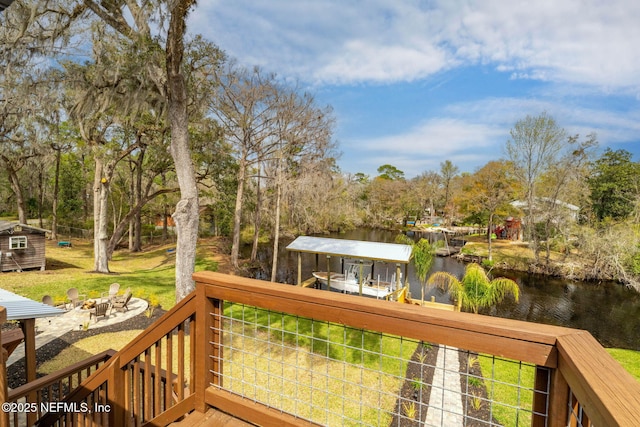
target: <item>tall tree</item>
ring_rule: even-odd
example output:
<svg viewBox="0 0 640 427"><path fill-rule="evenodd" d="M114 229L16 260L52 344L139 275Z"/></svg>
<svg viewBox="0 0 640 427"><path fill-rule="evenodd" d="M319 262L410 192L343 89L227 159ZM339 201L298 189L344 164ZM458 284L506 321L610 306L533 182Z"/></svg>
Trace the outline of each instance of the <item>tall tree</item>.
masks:
<svg viewBox="0 0 640 427"><path fill-rule="evenodd" d="M385 164L380 166L377 170L379 174L378 178L386 180L397 180L404 179L404 172L400 170L396 167L389 164Z"/></svg>
<svg viewBox="0 0 640 427"><path fill-rule="evenodd" d="M211 111L221 123L226 137L234 147L238 158L237 186L231 256L231 262L237 269L240 246L240 236L243 207L243 201L248 169L258 161L273 154L275 147L274 141L271 137L273 133L272 123L276 114L275 89L272 75L265 75L258 67L251 70L244 69L232 63L219 76L219 94L212 99Z"/></svg>
<svg viewBox="0 0 640 427"><path fill-rule="evenodd" d="M539 262L539 237L535 231L537 197L539 180L542 175L556 164L565 144L565 131L557 125L556 121L545 112L537 116L527 116L516 123L510 132L511 138L506 144L506 149L509 160L513 163L516 176L519 180L526 195L525 222L525 229L536 258L536 262Z"/></svg>
<svg viewBox="0 0 640 427"><path fill-rule="evenodd" d="M271 277L271 282L276 280L280 231L281 209L285 179L290 183L300 175L300 163L302 158L309 157L321 159L325 157L331 146L332 120L329 110L324 110L316 107L314 98L308 93L299 95L296 90L279 87L276 94L277 100L277 108L274 120L274 138L276 142L275 163L275 202L273 244L273 255Z"/></svg>
<svg viewBox="0 0 640 427"><path fill-rule="evenodd" d="M608 218L618 221L628 218L634 210L634 205L640 194L640 163L633 162L631 153L625 150L612 150L608 148L592 165L592 172L588 182L591 192L590 196L593 212L598 222Z"/></svg>
<svg viewBox="0 0 640 427"><path fill-rule="evenodd" d="M414 179L414 183L416 191L422 198L422 214L429 212L430 220L428 221L433 222L436 215L436 201L439 196L441 184L441 177L437 172L433 171L424 172Z"/></svg>
<svg viewBox="0 0 640 427"><path fill-rule="evenodd" d="M549 169L541 178L540 205L544 207L540 213L539 223L546 252L545 262L550 263L551 245L555 238L564 239L564 246L567 247L569 239L570 227L577 219L578 212L570 209L580 208L570 203L581 204L585 198L587 177L589 173L588 164L592 151L597 145L596 135L591 133L583 141L579 141L579 135L570 136L567 140L567 148L562 156Z"/></svg>
<svg viewBox="0 0 640 427"><path fill-rule="evenodd" d="M451 220L452 210L450 206L451 190L452 190L451 185L454 178L458 175L459 169L456 165L453 164L450 160L446 160L440 164L440 175L442 184L444 188L444 204L445 220Z"/></svg>
<svg viewBox="0 0 640 427"><path fill-rule="evenodd" d="M500 210L504 211L508 209L508 203L512 201L516 191L516 182L512 174L513 170L512 165L504 161L491 161L477 171L471 176L469 185L464 188L465 192L465 198L471 209L481 213L486 214L488 221L487 236L488 246L488 259L492 261L492 239L494 218Z"/></svg>
<svg viewBox="0 0 640 427"><path fill-rule="evenodd" d="M144 59L144 67L140 70L155 86L157 95L167 103L167 113L171 131L170 152L174 161L181 197L174 213L178 238L176 260L176 300L180 300L194 289L192 275L194 271L199 219L199 205L194 166L192 162L189 141L187 103L187 87L183 73L184 39L186 28L186 19L190 10L196 5L196 0L167 0L156 2L142 0L122 2L99 2L92 0L83 0L69 5L66 11L56 15L77 18L87 11L92 12L94 17L126 38L138 48L140 57ZM152 29L164 30L164 26L150 25L157 21L167 23L165 34L152 34Z"/></svg>

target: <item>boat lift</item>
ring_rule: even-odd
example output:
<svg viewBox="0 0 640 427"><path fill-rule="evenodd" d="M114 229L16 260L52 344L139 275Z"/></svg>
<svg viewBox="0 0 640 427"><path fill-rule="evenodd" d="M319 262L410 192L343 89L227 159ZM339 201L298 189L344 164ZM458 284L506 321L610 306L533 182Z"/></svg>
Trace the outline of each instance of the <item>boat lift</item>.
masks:
<svg viewBox="0 0 640 427"><path fill-rule="evenodd" d="M391 263L396 263L396 290L401 288L401 265L404 265L404 273L405 281L408 276L408 265L411 259L412 249L410 245L390 243L385 243L339 239L305 236L300 236L285 248L293 252L297 252L297 260L298 264L297 281L298 286L302 286L302 268L301 253L316 253L316 270L318 270L318 255L325 255L327 260L327 272L330 277L330 263L331 257L336 257ZM360 281L360 293L362 296L362 281Z"/></svg>

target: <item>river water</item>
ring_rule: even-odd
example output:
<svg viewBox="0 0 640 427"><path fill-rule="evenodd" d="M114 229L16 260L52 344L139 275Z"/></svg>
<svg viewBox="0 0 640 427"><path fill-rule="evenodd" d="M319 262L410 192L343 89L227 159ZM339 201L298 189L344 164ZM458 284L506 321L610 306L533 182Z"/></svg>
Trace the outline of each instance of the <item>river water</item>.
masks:
<svg viewBox="0 0 640 427"><path fill-rule="evenodd" d="M516 304L511 297L497 306L480 312L487 315L587 330L604 346L631 349L640 351L640 293L615 283L580 282L514 272L500 272L496 274L514 279L520 285L520 301ZM297 279L297 254L283 250L290 241L283 241L281 245L277 278L279 282L294 284ZM358 229L342 234L331 234L324 237L385 242L393 243L397 233L381 230ZM437 257L430 272L447 271L461 278L464 272L465 264L448 257ZM315 256L308 254L302 254L302 279L310 278L316 262ZM421 286L411 262L408 271L411 292L414 298L420 298ZM437 289L429 289L425 295L425 300L434 296L437 302L450 303L448 295ZM376 263L374 275L380 274L382 279L394 272L394 266ZM263 247L259 252L259 257L262 264L270 268L271 256L271 248ZM332 258L331 265L332 271L340 271L340 261ZM326 259L320 259L320 270L326 270ZM268 280L266 273L257 272L255 277Z"/></svg>

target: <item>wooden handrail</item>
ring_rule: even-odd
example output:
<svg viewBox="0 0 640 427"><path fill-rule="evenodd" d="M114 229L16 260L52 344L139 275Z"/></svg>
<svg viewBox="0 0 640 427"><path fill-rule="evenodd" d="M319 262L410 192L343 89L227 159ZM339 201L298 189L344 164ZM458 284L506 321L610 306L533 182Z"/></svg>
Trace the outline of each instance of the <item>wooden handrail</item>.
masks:
<svg viewBox="0 0 640 427"><path fill-rule="evenodd" d="M177 304L160 319L123 348L120 350L121 366L124 366L132 361L146 349L165 336L178 325L186 320L195 313L195 293L191 293Z"/></svg>
<svg viewBox="0 0 640 427"><path fill-rule="evenodd" d="M122 373L125 368L148 349L169 334L177 327L195 314L195 293L191 293L165 314L156 322L140 334L122 349L114 354L112 358L95 371L93 375L84 380L76 389L65 398L65 402L81 402L104 384L111 382L108 388L108 401L114 404L114 413L109 414L115 425L120 425L120 419L123 409L119 404L123 393L119 388L121 381L116 380L121 378ZM38 422L39 426L53 426L62 415L49 413L42 417ZM138 367L142 363L138 362ZM151 373L147 370L151 378Z"/></svg>
<svg viewBox="0 0 640 427"><path fill-rule="evenodd" d="M593 424L599 426L627 426L636 425L640 419L640 383L636 380L618 363L607 353L591 334L585 331L576 331L572 334L558 337L559 363L558 369L567 382L572 392L577 398Z"/></svg>
<svg viewBox="0 0 640 427"><path fill-rule="evenodd" d="M460 312L454 312L353 296L332 293L210 272L200 272L193 275L197 283L216 285L206 287L206 297L252 305L283 312L380 332L457 347L552 368L557 367L557 352L555 346L557 337L576 332L572 329Z"/></svg>
<svg viewBox="0 0 640 427"><path fill-rule="evenodd" d="M117 351L109 349L62 369L37 379L36 380L11 390L9 393L7 401L12 402L17 400L25 396L31 392L40 390L54 384L60 380L74 375L93 366L97 366L101 362L105 362L111 358Z"/></svg>

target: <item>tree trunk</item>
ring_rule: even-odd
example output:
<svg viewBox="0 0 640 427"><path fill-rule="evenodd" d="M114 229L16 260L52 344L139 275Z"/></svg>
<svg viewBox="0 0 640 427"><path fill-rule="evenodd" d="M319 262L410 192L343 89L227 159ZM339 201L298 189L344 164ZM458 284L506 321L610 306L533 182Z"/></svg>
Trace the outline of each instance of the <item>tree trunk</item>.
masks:
<svg viewBox="0 0 640 427"><path fill-rule="evenodd" d="M488 240L488 260L492 262L492 236L493 214L492 212L489 216L488 227L489 225Z"/></svg>
<svg viewBox="0 0 640 427"><path fill-rule="evenodd" d="M108 260L109 260L108 247L109 240L108 231L108 192L109 194L110 176L105 175L100 179L98 189L98 204L96 221L97 225L95 239L96 245L96 256L95 271L102 273L109 273ZM106 172L105 168L102 169Z"/></svg>
<svg viewBox="0 0 640 427"><path fill-rule="evenodd" d="M171 140L170 151L173 158L181 194L181 198L176 207L173 218L176 224L177 240L176 263L176 301L179 301L195 289L192 276L195 269L195 261L199 221L199 203L197 186L189 142L187 104L187 91L181 67L184 51L184 45L185 21L190 7L195 4L195 0L181 0L175 2L173 7L170 11L171 15L167 37L166 52L168 115L171 128Z"/></svg>
<svg viewBox="0 0 640 427"><path fill-rule="evenodd" d="M262 204L261 195L260 167L258 173L258 178L256 194L256 208L254 224L254 231L251 258L250 257L251 263L255 261L257 257L258 245L260 230L261 222L261 202Z"/></svg>
<svg viewBox="0 0 640 427"><path fill-rule="evenodd" d="M282 157L280 156L278 160L276 183L276 206L275 213L274 236L273 252L272 261L271 282L275 282L276 280L278 260L279 242L280 214L281 198L282 186L281 182L282 176Z"/></svg>
<svg viewBox="0 0 640 427"><path fill-rule="evenodd" d="M132 159L129 162L130 179L129 186L129 204L131 207L136 206L135 191L135 184L134 186L135 178L135 163ZM128 243L128 247L129 251L134 252L134 238L135 232L134 223L135 219L133 217L129 222Z"/></svg>
<svg viewBox="0 0 640 427"><path fill-rule="evenodd" d="M38 191L38 222L40 229L44 228L43 215L43 210L45 195L45 190L46 186L45 185L44 166L43 164L38 173L38 182L39 186Z"/></svg>
<svg viewBox="0 0 640 427"><path fill-rule="evenodd" d="M233 238L231 254L231 262L234 268L239 268L238 262L240 241L241 213L242 215L242 203L244 188L247 163L246 158L247 153L243 151L239 162L238 175L238 183L234 213L234 221Z"/></svg>
<svg viewBox="0 0 640 427"><path fill-rule="evenodd" d="M3 159L7 168L7 172L11 187L16 197L18 214L18 221L22 224L26 224L26 206L19 178L15 169L11 167L8 159Z"/></svg>
<svg viewBox="0 0 640 427"><path fill-rule="evenodd" d="M87 184L83 188L82 200L83 206L83 223L86 224L89 217L89 202L91 191L90 182L88 178L89 174L85 162L85 158L83 154L81 157L81 164L82 176L83 182ZM94 205L94 213L95 211L95 203ZM94 204L95 202L95 195L94 197ZM95 181L94 184L95 187Z"/></svg>
<svg viewBox="0 0 640 427"><path fill-rule="evenodd" d="M140 152L136 164L134 192L134 206L138 206L142 198L142 192L143 166L145 154L145 146L141 144ZM134 235L132 251L137 252L142 251L142 236L141 211L137 210L133 220L133 228Z"/></svg>
<svg viewBox="0 0 640 427"><path fill-rule="evenodd" d="M52 205L52 214L51 235L51 239L55 241L58 239L57 234L58 217L57 214L58 205L59 187L59 178L61 158L61 147L56 147L55 173L54 178L54 185Z"/></svg>
<svg viewBox="0 0 640 427"><path fill-rule="evenodd" d="M95 169L93 187L93 225L94 233L93 231L94 245L94 270L98 272L99 264L99 234L100 226L99 222L100 212L100 202L101 180L103 169L102 161L96 156L95 165Z"/></svg>

